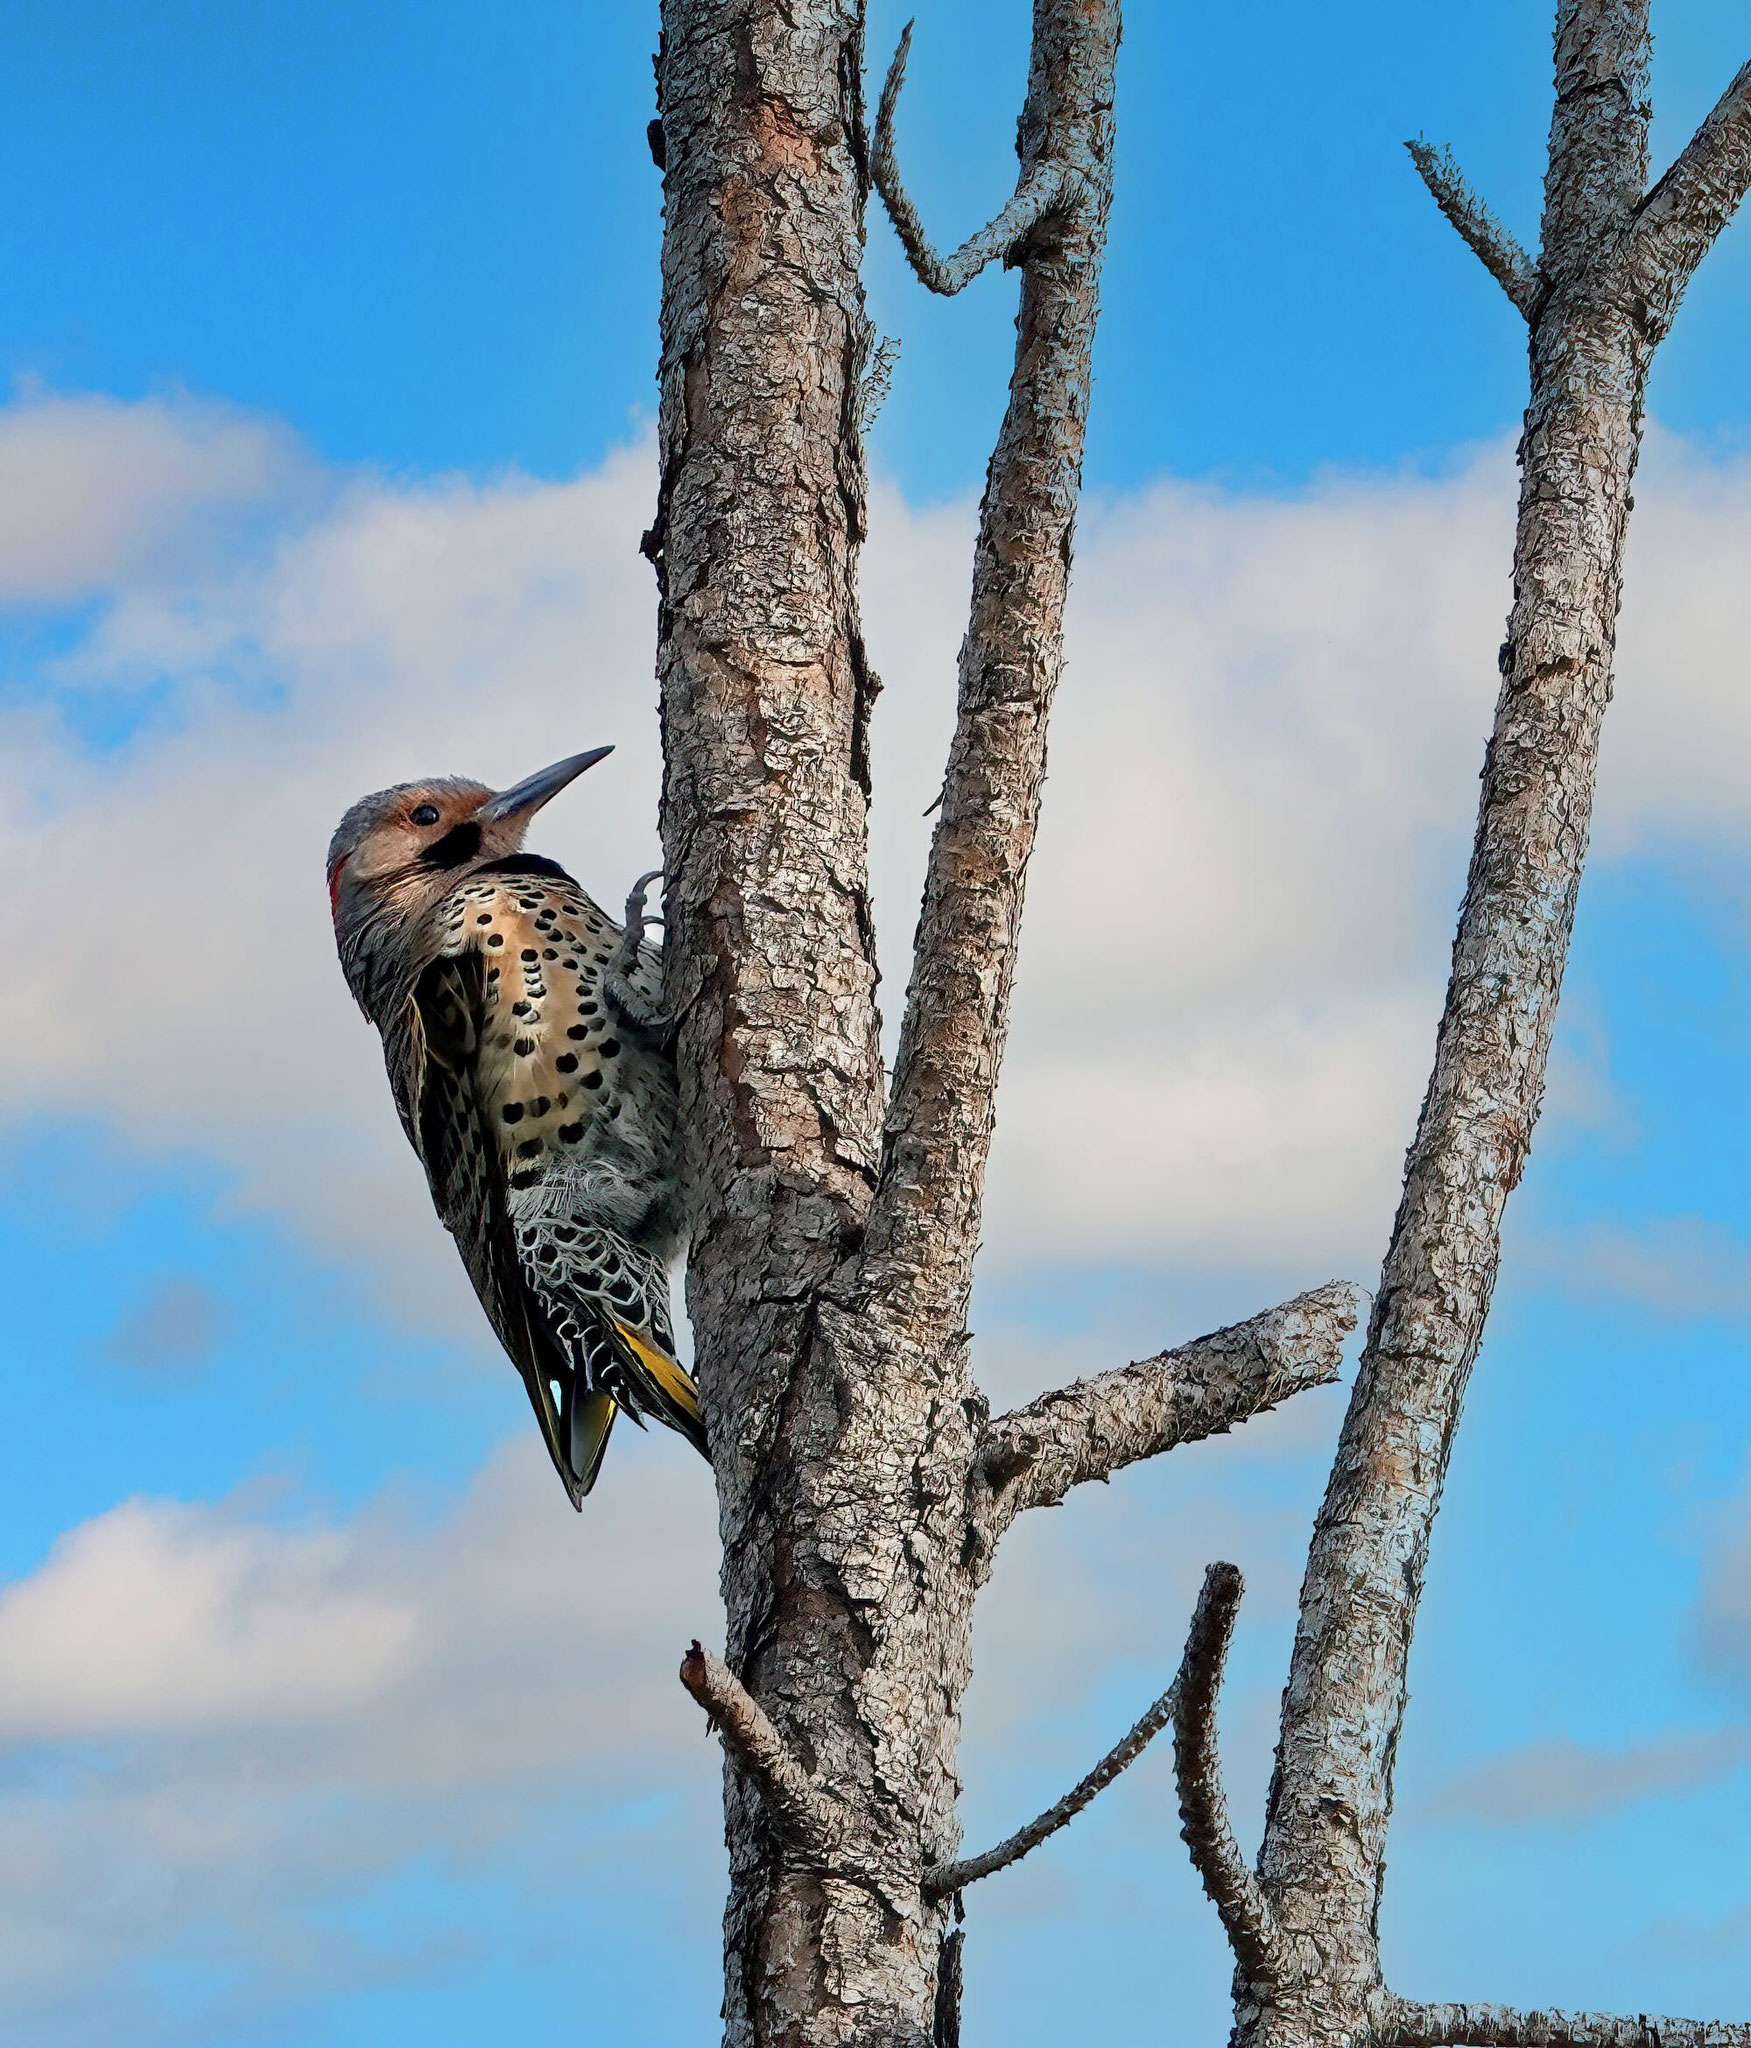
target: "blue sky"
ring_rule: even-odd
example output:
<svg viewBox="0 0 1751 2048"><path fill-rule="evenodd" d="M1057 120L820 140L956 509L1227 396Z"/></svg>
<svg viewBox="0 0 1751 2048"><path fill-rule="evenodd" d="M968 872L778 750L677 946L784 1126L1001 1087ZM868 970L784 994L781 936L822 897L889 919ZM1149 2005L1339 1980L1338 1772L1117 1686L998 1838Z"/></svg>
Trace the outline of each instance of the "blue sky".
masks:
<svg viewBox="0 0 1751 2048"><path fill-rule="evenodd" d="M665 2047L709 2037L717 2002L717 1764L672 1673L685 1640L720 1627L702 1475L668 1442L621 1445L585 1519L567 1512L425 1200L330 956L318 868L332 818L360 790L431 768L501 778L608 737L616 763L553 813L546 843L609 902L654 859L648 519L658 186L645 149L654 16L626 6L0 0L13 88L1 141L0 833L17 890L15 973L0 1006L0 1260L13 1317L0 1556L0 2032L23 2047L246 2048L544 2035ZM997 1399L1147 1351L1337 1273L1372 1281L1432 1037L1504 614L1523 344L1507 305L1419 194L1400 142L1447 138L1508 221L1532 235L1547 93L1544 11L1493 0L1464 12L1258 0L1224 10L1133 9L1123 56L1121 165L1072 635L1003 1108L976 1330ZM1388 1971L1407 1994L1743 2015L1751 1800L1751 1198L1746 1195L1751 551L1751 228L1738 225L1697 280L1657 371L1597 832L1552 1080L1439 1530L1415 1659L1384 1923ZM982 1614L965 1761L969 1837L983 1841L1056 1795L1166 1681L1204 1562L1233 1555L1250 1577L1223 1728L1237 1821L1257 1827L1302 1553L1340 1405L1325 1394L1018 1531ZM872 224L871 302L904 354L872 443L877 486L865 605L880 670L876 891L890 986L902 967L947 711L972 505L1001 398L1014 280L931 301ZM1165 1757L1149 1757L1063 1840L971 1901L967 2039L1032 2047L1076 2032L1196 2042L1225 2029L1226 1957L1179 1847ZM1001 199L1026 54L1021 6L921 5L901 130L911 184L942 242ZM1669 152L1745 55L1741 10L1699 0L1657 10L1657 155ZM1101 1059L1065 1071L1065 1016L1103 1034ZM904 10L872 6L872 65L884 64Z"/></svg>

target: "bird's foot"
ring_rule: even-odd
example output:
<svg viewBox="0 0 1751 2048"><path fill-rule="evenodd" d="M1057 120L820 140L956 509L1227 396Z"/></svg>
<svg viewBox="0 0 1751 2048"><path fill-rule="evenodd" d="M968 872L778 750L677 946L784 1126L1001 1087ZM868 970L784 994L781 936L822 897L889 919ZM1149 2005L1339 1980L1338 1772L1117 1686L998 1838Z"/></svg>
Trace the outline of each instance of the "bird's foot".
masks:
<svg viewBox="0 0 1751 2048"><path fill-rule="evenodd" d="M623 935L616 962L629 972L637 960L638 950L643 940L648 922L664 923L660 913L648 920L646 914L647 893L651 885L664 880L663 870L656 870L643 875L635 882L626 900Z"/></svg>
<svg viewBox="0 0 1751 2048"><path fill-rule="evenodd" d="M664 876L659 869L638 878L627 898L622 938L607 967L604 979L605 994L623 1022L666 1050L673 1043L679 1019L663 1011L658 1003L636 985L632 978L640 963L640 949L649 923L663 924L660 914L652 918L646 915L647 890Z"/></svg>

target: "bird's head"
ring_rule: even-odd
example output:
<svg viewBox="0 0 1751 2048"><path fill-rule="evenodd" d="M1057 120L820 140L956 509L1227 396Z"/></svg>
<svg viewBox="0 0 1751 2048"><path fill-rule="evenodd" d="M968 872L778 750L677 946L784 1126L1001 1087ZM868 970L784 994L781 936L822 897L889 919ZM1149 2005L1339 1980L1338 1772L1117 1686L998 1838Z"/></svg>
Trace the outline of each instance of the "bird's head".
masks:
<svg viewBox="0 0 1751 2048"><path fill-rule="evenodd" d="M613 750L606 745L560 761L500 792L465 778L439 778L400 785L362 798L345 813L329 845L327 872L331 911L342 961L355 988L368 976L369 956L387 951L396 937L446 893L463 870L519 853L533 815L563 788Z"/></svg>

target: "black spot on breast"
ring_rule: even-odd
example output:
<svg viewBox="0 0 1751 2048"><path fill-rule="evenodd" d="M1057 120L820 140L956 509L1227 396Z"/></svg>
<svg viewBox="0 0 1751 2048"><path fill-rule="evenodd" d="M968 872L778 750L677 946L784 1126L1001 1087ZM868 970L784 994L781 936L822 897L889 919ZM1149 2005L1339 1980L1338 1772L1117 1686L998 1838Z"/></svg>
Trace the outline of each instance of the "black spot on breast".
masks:
<svg viewBox="0 0 1751 2048"><path fill-rule="evenodd" d="M558 1128L558 1135L561 1141L567 1144L577 1144L584 1136L585 1124L580 1121L563 1125Z"/></svg>
<svg viewBox="0 0 1751 2048"><path fill-rule="evenodd" d="M551 961L556 960L558 956L556 950L550 947L543 950L542 957L546 960Z"/></svg>
<svg viewBox="0 0 1751 2048"><path fill-rule="evenodd" d="M599 1055L604 1058L612 1058L617 1056L621 1049L618 1041L611 1037L603 1040L599 1048Z"/></svg>
<svg viewBox="0 0 1751 2048"><path fill-rule="evenodd" d="M578 1066L578 1058L576 1054L568 1052L558 1056L554 1063L557 1071L568 1074L575 1072Z"/></svg>
<svg viewBox="0 0 1751 2048"><path fill-rule="evenodd" d="M551 1107L549 1098L542 1096L536 1098L534 1102L529 1105L531 1115L538 1118L546 1115Z"/></svg>
<svg viewBox="0 0 1751 2048"><path fill-rule="evenodd" d="M514 1189L525 1189L538 1184L542 1176L540 1168L527 1168L512 1173L509 1177L509 1185Z"/></svg>
<svg viewBox="0 0 1751 2048"><path fill-rule="evenodd" d="M536 1043L532 1038L523 1037L515 1040L513 1050L518 1057L529 1057L535 1050Z"/></svg>
<svg viewBox="0 0 1751 2048"><path fill-rule="evenodd" d="M517 1156L525 1159L539 1157L543 1149L544 1141L539 1137L519 1142L516 1148Z"/></svg>
<svg viewBox="0 0 1751 2048"><path fill-rule="evenodd" d="M534 1013L532 1004L525 1000L520 1000L512 1004L512 1013L517 1016L524 1017L532 1017Z"/></svg>
<svg viewBox="0 0 1751 2048"><path fill-rule="evenodd" d="M490 926L492 922L492 914L489 912L479 913L476 919L477 924L481 926Z"/></svg>
<svg viewBox="0 0 1751 2048"><path fill-rule="evenodd" d="M487 945L492 948L499 948L503 946L504 940L501 934L495 932L490 934L487 940Z"/></svg>
<svg viewBox="0 0 1751 2048"><path fill-rule="evenodd" d="M580 1025L574 1025L567 1028L567 1037L575 1041L584 1039L587 1035L587 1027Z"/></svg>
<svg viewBox="0 0 1751 2048"><path fill-rule="evenodd" d="M580 1085L593 1089L599 1089L603 1084L603 1075L599 1069L585 1074L580 1077Z"/></svg>
<svg viewBox="0 0 1751 2048"><path fill-rule="evenodd" d="M504 1122L508 1125L513 1125L520 1121L524 1114L524 1105L520 1102L508 1102L501 1107L501 1115Z"/></svg>
<svg viewBox="0 0 1751 2048"><path fill-rule="evenodd" d="M539 958L537 950L532 948L524 948L519 955L524 962L533 962Z"/></svg>

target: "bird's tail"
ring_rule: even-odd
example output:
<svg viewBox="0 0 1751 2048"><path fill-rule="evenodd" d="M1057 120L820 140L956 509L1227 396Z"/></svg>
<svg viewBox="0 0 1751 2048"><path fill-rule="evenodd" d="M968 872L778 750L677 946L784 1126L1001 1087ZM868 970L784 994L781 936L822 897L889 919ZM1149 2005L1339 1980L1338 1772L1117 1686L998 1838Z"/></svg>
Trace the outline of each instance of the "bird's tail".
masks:
<svg viewBox="0 0 1751 2048"><path fill-rule="evenodd" d="M615 1316L612 1325L642 1386L649 1390L652 1411L666 1424L688 1438L703 1457L711 1456L703 1424L697 1385L683 1367L647 1337Z"/></svg>
<svg viewBox="0 0 1751 2048"><path fill-rule="evenodd" d="M574 1508L579 1509L596 1482L619 1405L610 1393L586 1387L580 1374L569 1363L525 1372L524 1379L547 1449Z"/></svg>
<svg viewBox="0 0 1751 2048"><path fill-rule="evenodd" d="M613 1396L602 1392L584 1392L575 1396L570 1423L570 1451L571 1481L580 1499L591 1491L599 1473L618 1406Z"/></svg>

